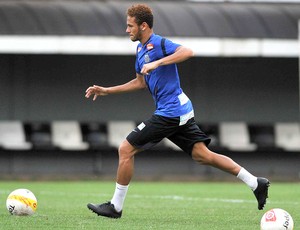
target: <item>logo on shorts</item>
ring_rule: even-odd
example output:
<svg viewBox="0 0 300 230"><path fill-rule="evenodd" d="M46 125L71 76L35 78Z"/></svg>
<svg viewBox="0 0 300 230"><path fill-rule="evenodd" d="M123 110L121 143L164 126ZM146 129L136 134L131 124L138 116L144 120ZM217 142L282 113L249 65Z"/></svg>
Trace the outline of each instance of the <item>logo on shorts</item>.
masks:
<svg viewBox="0 0 300 230"><path fill-rule="evenodd" d="M141 130L146 126L143 121L142 123L138 125L138 129Z"/></svg>

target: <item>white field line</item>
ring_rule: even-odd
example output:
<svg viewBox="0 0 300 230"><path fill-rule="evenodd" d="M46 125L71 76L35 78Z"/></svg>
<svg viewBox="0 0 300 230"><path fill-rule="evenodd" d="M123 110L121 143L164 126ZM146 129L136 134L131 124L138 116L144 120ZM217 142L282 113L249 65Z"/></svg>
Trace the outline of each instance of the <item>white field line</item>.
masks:
<svg viewBox="0 0 300 230"><path fill-rule="evenodd" d="M208 198L200 198L179 196L175 195L157 196L150 196L134 195L129 196L132 198L143 199L160 199L164 200L185 201L200 201L213 202L232 203L250 203L257 202L254 200L250 200L232 199L226 199Z"/></svg>
<svg viewBox="0 0 300 230"><path fill-rule="evenodd" d="M209 198L201 197L197 198L193 197L189 197L174 195L159 196L159 195L148 196L138 195L128 195L129 197L139 199L160 199L165 200L184 201L199 201L225 203L255 203L257 202L253 194L253 199L249 200L241 199L227 199ZM291 204L295 205L300 204L300 202L294 202L276 201L272 201L269 199L268 198L268 203L277 204Z"/></svg>

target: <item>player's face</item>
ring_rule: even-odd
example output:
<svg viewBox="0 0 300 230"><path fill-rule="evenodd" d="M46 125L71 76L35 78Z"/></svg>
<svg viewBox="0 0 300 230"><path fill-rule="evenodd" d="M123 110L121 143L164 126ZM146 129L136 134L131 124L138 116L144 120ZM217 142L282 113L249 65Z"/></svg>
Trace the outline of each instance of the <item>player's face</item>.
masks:
<svg viewBox="0 0 300 230"><path fill-rule="evenodd" d="M131 40L134 41L140 41L142 37L142 33L141 26L140 26L135 22L135 18L133 17L127 16L127 26L126 31L129 35Z"/></svg>

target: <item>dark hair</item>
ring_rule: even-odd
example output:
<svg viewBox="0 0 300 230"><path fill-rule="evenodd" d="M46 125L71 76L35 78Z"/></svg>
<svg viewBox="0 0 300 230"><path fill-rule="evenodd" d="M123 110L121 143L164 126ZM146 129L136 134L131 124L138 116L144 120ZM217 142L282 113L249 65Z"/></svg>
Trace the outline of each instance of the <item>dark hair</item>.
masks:
<svg viewBox="0 0 300 230"><path fill-rule="evenodd" d="M139 25L140 25L144 22L146 22L151 30L153 26L153 15L152 11L150 7L144 4L135 4L137 5L132 5L127 11L127 15L135 18L135 22Z"/></svg>

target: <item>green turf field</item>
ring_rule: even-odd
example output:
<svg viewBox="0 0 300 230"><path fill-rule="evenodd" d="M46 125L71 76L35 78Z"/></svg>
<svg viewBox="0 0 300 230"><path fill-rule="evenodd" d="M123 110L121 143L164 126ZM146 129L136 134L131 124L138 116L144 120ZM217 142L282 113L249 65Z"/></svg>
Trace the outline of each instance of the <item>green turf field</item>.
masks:
<svg viewBox="0 0 300 230"><path fill-rule="evenodd" d="M109 219L97 216L86 208L86 204L90 202L101 202L110 200L114 190L114 182L98 182L94 181L82 182L6 182L0 182L0 229L72 229L145 229L182 230L186 229L217 230L252 230L259 229L259 223L264 211L258 211L256 202L251 190L242 183L211 183L203 182L195 183L143 182L132 182L129 189L121 219ZM295 229L299 229L300 213L300 183L278 183L272 182L269 193L270 198L265 210L277 207L287 210L293 217L295 224ZM6 198L11 191L18 188L27 188L35 194L38 200L38 207L36 212L33 216L25 217L11 216L6 209Z"/></svg>

